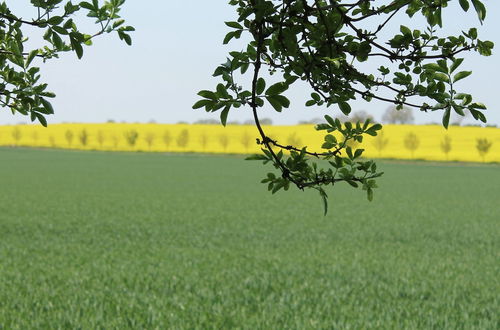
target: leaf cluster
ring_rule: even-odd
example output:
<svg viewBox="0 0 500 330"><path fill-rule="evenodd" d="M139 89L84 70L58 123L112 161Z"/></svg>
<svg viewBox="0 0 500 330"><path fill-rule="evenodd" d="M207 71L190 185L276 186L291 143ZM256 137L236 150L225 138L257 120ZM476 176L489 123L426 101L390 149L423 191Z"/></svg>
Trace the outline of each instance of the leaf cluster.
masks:
<svg viewBox="0 0 500 330"><path fill-rule="evenodd" d="M84 46L90 46L94 38L105 33L116 32L120 38L130 45L132 40L129 34L134 28L126 25L124 20L120 18L119 11L126 0L111 0L102 2L97 0L89 2L83 1L77 4L71 1L55 0L31 0L32 5L38 13L35 17L29 20L20 17L11 11L5 2L0 3L0 105L9 109L14 113L29 115L32 121L38 120L45 127L47 123L45 116L52 114L54 110L48 99L53 98L55 94L47 90L47 84L40 82L40 70L36 63L56 58L63 52L75 52L78 58L82 58L84 51ZM97 30L92 33L87 33L80 30L74 20L75 15L80 11L90 18L95 19ZM42 46L34 49L28 47L26 33L28 29L39 29L43 34Z"/></svg>
<svg viewBox="0 0 500 330"><path fill-rule="evenodd" d="M308 84L311 90L310 99L305 100L305 107L320 106L332 107L347 115L351 112L351 102L360 98L368 102L375 100L388 103L398 109L408 107L424 111L443 111L443 126L448 126L452 110L462 116L467 109L477 120L486 121L483 111L487 108L481 103L474 101L470 94L457 90L458 83L472 74L468 70L459 70L463 62L462 52L473 51L485 56L491 55L494 43L479 39L477 29L473 27L457 35L441 36L442 16L450 1L401 0L384 3L364 0L350 2L317 0L230 0L238 13L237 21L225 23L231 30L224 39L225 44L246 34L251 40L243 50L230 52L226 62L216 68L214 76L223 79L213 91L203 90L198 95L202 98L192 107L210 112L220 111L221 121L225 126L230 109L247 106L252 110L264 154L251 157L274 165L282 174L269 176L265 180L272 192L288 188L291 182L300 189L309 188L317 189L325 201L327 196L323 186L342 180L355 185L362 184L371 199L374 185L369 177L378 175L355 161L362 155L362 149L352 150L352 143L362 143L365 135L375 136L381 127L367 122L347 123L343 126L329 116L325 117L326 123L316 127L327 132L322 147L328 151L323 153L311 152L307 147L282 145L268 136L259 121L259 109L267 105L280 112L291 106L285 92L299 80ZM387 38L390 22L399 15L411 18L416 15L424 16L428 24L427 29L421 30L402 25ZM461 8L467 12L473 7L481 24L486 16L485 6L478 0L460 0ZM331 171L310 163L311 158L324 159L330 166L337 165ZM270 84L262 73L265 68L270 74L279 76L279 81ZM238 81L238 75L245 75L249 71L252 83L245 85ZM351 170L359 167L364 174L358 177ZM343 137L339 142L333 134L335 130ZM375 66L361 65L362 62L379 63ZM371 72L368 67L379 67Z"/></svg>

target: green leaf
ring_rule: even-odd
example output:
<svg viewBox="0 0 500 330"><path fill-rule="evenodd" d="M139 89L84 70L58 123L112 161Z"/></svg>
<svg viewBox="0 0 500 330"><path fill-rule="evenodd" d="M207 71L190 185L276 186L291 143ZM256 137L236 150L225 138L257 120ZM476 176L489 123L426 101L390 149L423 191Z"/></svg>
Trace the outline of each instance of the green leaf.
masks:
<svg viewBox="0 0 500 330"><path fill-rule="evenodd" d="M261 160L265 161L270 160L265 155L259 154L254 154L252 155L251 155L245 158L245 160Z"/></svg>
<svg viewBox="0 0 500 330"><path fill-rule="evenodd" d="M66 28L58 26L52 26L52 30L60 34L64 35L68 35L69 33Z"/></svg>
<svg viewBox="0 0 500 330"><path fill-rule="evenodd" d="M318 190L322 199L323 202L324 216L326 216L328 212L328 197L326 193L322 188L318 188Z"/></svg>
<svg viewBox="0 0 500 330"><path fill-rule="evenodd" d="M436 63L430 63L423 65L424 66L422 67L428 71L437 71L447 74L445 73L449 73L448 72L447 70Z"/></svg>
<svg viewBox="0 0 500 330"><path fill-rule="evenodd" d="M403 25L401 25L400 28L401 33L403 33L403 35L412 35L412 34L411 30L407 27Z"/></svg>
<svg viewBox="0 0 500 330"><path fill-rule="evenodd" d="M338 103L340 104L339 105L340 109L343 113L343 114L348 115L351 111L351 106L346 102L342 101Z"/></svg>
<svg viewBox="0 0 500 330"><path fill-rule="evenodd" d="M39 122L45 127L47 127L47 123L46 119L43 114L35 112L34 113Z"/></svg>
<svg viewBox="0 0 500 330"><path fill-rule="evenodd" d="M353 152L352 154L352 149L349 145L346 149L346 152L350 160L351 158L351 161L354 157Z"/></svg>
<svg viewBox="0 0 500 330"><path fill-rule="evenodd" d="M64 17L58 16L52 16L49 20L48 18L48 23L51 25L58 25L62 23L64 19L62 18Z"/></svg>
<svg viewBox="0 0 500 330"><path fill-rule="evenodd" d="M325 115L324 117L325 119L328 123L329 124L333 127L337 127L337 125L334 119L328 115Z"/></svg>
<svg viewBox="0 0 500 330"><path fill-rule="evenodd" d="M330 134L327 134L324 138L325 141L331 143L331 144L335 144L337 143L337 139L335 138L336 137Z"/></svg>
<svg viewBox="0 0 500 330"><path fill-rule="evenodd" d="M28 56L25 62L25 68L28 68L30 64L31 64L33 60L38 54L38 49L31 51Z"/></svg>
<svg viewBox="0 0 500 330"><path fill-rule="evenodd" d="M446 129L448 129L450 118L451 113L451 109L449 108L447 108L444 113L442 121L443 125Z"/></svg>
<svg viewBox="0 0 500 330"><path fill-rule="evenodd" d="M482 23L486 17L486 9L484 5L481 1L477 0L471 0L480 21Z"/></svg>
<svg viewBox="0 0 500 330"><path fill-rule="evenodd" d="M326 130L331 129L331 126L327 124L319 124L315 126L315 129L318 131L322 130Z"/></svg>
<svg viewBox="0 0 500 330"><path fill-rule="evenodd" d="M88 2L84 1L82 2L80 2L79 5L80 7L90 10L94 10L94 6Z"/></svg>
<svg viewBox="0 0 500 330"><path fill-rule="evenodd" d="M370 188L368 188L367 191L367 197L370 202L373 201L373 190Z"/></svg>
<svg viewBox="0 0 500 330"><path fill-rule="evenodd" d="M358 188L359 186L356 182L351 180L347 180L346 182L350 185L355 188Z"/></svg>
<svg viewBox="0 0 500 330"><path fill-rule="evenodd" d="M274 84L267 89L266 91L266 95L271 95L269 96L278 95L282 93L288 89L288 86L285 84L281 82Z"/></svg>
<svg viewBox="0 0 500 330"><path fill-rule="evenodd" d="M364 150L365 149L357 149L354 154L354 158L358 158L363 154Z"/></svg>
<svg viewBox="0 0 500 330"><path fill-rule="evenodd" d="M57 32L56 34L55 31L52 35L52 39L53 43L57 50L62 50L62 49L64 45L63 41L60 36L59 36Z"/></svg>
<svg viewBox="0 0 500 330"><path fill-rule="evenodd" d="M224 45L228 44L231 40L232 39L236 36L236 32L234 31L227 33L224 39L223 38L223 43Z"/></svg>
<svg viewBox="0 0 500 330"><path fill-rule="evenodd" d="M380 124L375 124L366 130L365 133L371 136L375 136L377 135L377 131L382 129L382 125Z"/></svg>
<svg viewBox="0 0 500 330"><path fill-rule="evenodd" d="M282 95L276 95L272 97L272 98L278 101L284 108L288 108L290 106L290 102L289 99Z"/></svg>
<svg viewBox="0 0 500 330"><path fill-rule="evenodd" d="M76 53L78 58L81 59L83 56L83 49L81 45L75 38L71 37L70 36L70 41L73 49Z"/></svg>
<svg viewBox="0 0 500 330"><path fill-rule="evenodd" d="M323 143L321 148L326 149L331 149L335 146L331 143L329 142L325 142Z"/></svg>
<svg viewBox="0 0 500 330"><path fill-rule="evenodd" d="M462 116L465 116L465 114L463 110L462 106L458 105L454 103L453 102L452 106L456 113Z"/></svg>
<svg viewBox="0 0 500 330"><path fill-rule="evenodd" d="M456 82L469 76L472 74L472 71L461 71L454 76L453 81L454 82Z"/></svg>
<svg viewBox="0 0 500 330"><path fill-rule="evenodd" d="M276 182L271 192L273 193L271 194L275 194L278 191L285 186L285 184L284 180L279 180L281 181Z"/></svg>
<svg viewBox="0 0 500 330"><path fill-rule="evenodd" d="M449 83L449 76L446 74L439 72L434 72L432 76L434 79L445 82Z"/></svg>
<svg viewBox="0 0 500 330"><path fill-rule="evenodd" d="M50 102L44 99L45 98L40 98L40 100L42 104L45 109L47 114L54 114L54 110Z"/></svg>
<svg viewBox="0 0 500 330"><path fill-rule="evenodd" d="M485 110L488 108L482 103L477 102L470 105L470 107L474 109L480 109Z"/></svg>
<svg viewBox="0 0 500 330"><path fill-rule="evenodd" d="M468 0L459 0L460 5L465 12L467 12L470 6Z"/></svg>
<svg viewBox="0 0 500 330"><path fill-rule="evenodd" d="M227 119L229 111L231 107L230 105L229 105L224 108L224 109L221 113L220 117L222 125L225 126L226 126Z"/></svg>
<svg viewBox="0 0 500 330"><path fill-rule="evenodd" d="M218 98L216 94L214 92L206 90L201 90L203 91L198 92L198 95L204 98L214 100L214 101L219 99Z"/></svg>
<svg viewBox="0 0 500 330"><path fill-rule="evenodd" d="M273 96L267 96L266 98L267 100L277 112L281 112L283 107L281 103L278 99Z"/></svg>
<svg viewBox="0 0 500 330"><path fill-rule="evenodd" d="M219 83L216 88L217 92L217 95L222 98L229 98L229 95L225 86L221 83Z"/></svg>
<svg viewBox="0 0 500 330"><path fill-rule="evenodd" d="M464 60L463 58L457 58L459 59L455 59L452 64L450 68L450 73L452 73L461 65Z"/></svg>
<svg viewBox="0 0 500 330"><path fill-rule="evenodd" d="M265 89L266 85L266 83L265 79L261 78L260 77L257 81L256 86L256 93L259 95L263 93Z"/></svg>
<svg viewBox="0 0 500 330"><path fill-rule="evenodd" d="M113 24L112 26L114 30L115 29L124 24L125 22L125 20L123 19L118 19L120 20L116 20Z"/></svg>
<svg viewBox="0 0 500 330"><path fill-rule="evenodd" d="M478 34L477 33L477 29L475 28L471 28L470 30L469 28L468 35L473 39L477 39Z"/></svg>
<svg viewBox="0 0 500 330"><path fill-rule="evenodd" d="M205 100L201 100L195 103L192 108L194 109L198 109L204 107L205 107L214 103L214 101L213 100L203 99Z"/></svg>
<svg viewBox="0 0 500 330"><path fill-rule="evenodd" d="M125 41L127 45L131 46L132 45L132 41L131 37L127 34L122 32L119 32L120 37Z"/></svg>
<svg viewBox="0 0 500 330"><path fill-rule="evenodd" d="M237 29L243 29L243 26L237 22L225 22L226 26Z"/></svg>

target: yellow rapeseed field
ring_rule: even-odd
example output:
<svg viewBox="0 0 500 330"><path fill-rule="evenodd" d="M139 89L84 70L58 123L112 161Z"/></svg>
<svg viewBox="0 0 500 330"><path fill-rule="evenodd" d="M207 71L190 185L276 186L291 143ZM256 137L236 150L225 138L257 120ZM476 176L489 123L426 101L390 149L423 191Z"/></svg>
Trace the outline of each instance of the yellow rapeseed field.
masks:
<svg viewBox="0 0 500 330"><path fill-rule="evenodd" d="M20 146L114 151L237 153L256 153L261 148L255 143L258 133L254 126L236 125L225 127L219 125L159 124L129 124L108 123L104 124L55 124L45 128L39 125L0 126L0 146ZM365 156L371 158L417 159L434 160L500 162L500 128L462 127L452 126L447 130L437 125L384 125L381 137L367 137L360 147L366 149ZM320 151L324 133L315 131L312 125L300 125L296 126L269 126L265 128L271 137L286 145L308 146L311 151ZM477 148L478 139L484 139L492 145L487 152L480 154Z"/></svg>

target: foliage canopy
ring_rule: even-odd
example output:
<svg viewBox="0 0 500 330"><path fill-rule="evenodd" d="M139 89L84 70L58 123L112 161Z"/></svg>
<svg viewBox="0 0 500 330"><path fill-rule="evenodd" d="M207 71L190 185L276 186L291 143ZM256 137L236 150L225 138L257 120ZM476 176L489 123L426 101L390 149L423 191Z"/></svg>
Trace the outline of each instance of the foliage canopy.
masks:
<svg viewBox="0 0 500 330"><path fill-rule="evenodd" d="M32 121L38 120L43 126L47 125L45 116L54 113L54 109L48 99L56 96L51 92L47 90L47 84L40 82L40 69L36 64L56 58L63 52L75 52L78 58L82 58L84 51L84 46L92 46L92 40L102 34L116 32L120 38L130 45L132 41L129 33L135 29L126 25L124 20L120 18L119 11L126 0L111 0L101 3L97 0L83 1L76 4L71 1L59 0L31 0L35 15L30 19L22 18L11 11L5 1L0 2L0 105L9 109L14 113L19 113L30 116ZM90 32L85 32L80 30L74 20L75 15L79 12L83 12L90 19L95 20L97 30ZM43 32L42 40L30 40L30 36L36 35L36 30Z"/></svg>
<svg viewBox="0 0 500 330"><path fill-rule="evenodd" d="M301 189L310 188L318 190L323 199L326 213L327 207L326 186L346 182L354 187L362 186L371 201L376 184L375 179L382 175L373 161L362 160L363 149L351 149L352 141L361 143L366 135L376 136L382 125L369 122L343 123L325 115L325 123L316 126L317 130L326 131L322 152L311 151L308 147L281 144L267 135L259 120L259 111L266 103L279 112L290 107L290 100L283 94L299 80L307 83L311 90L311 96L304 106L318 106L335 107L347 116L351 111L350 101L361 98L368 102L376 100L388 103L398 108L409 107L425 111L443 111L443 126L448 126L452 110L462 116L467 109L476 120L486 121L483 111L487 108L481 103L475 102L471 95L457 90L458 82L469 76L472 72L459 69L464 59L459 56L466 51L474 51L485 56L490 56L494 43L479 39L476 27L453 36L439 36L443 24L442 16L451 1L397 0L389 2L362 0L348 2L336 0L230 0L230 4L236 7L238 15L237 21L225 23L231 30L224 39L225 44L244 35L251 40L243 50L230 52L227 61L216 68L214 75L222 80L214 90L203 90L198 93L203 98L194 105L195 109L203 108L209 112L220 111L221 122L225 126L230 109L250 106L260 137L257 142L262 145L262 153L249 158L272 164L280 173L269 173L263 181L273 193L281 189L287 190L292 184ZM402 25L393 30L394 20L400 14L411 18L419 14L427 20L427 28L423 31ZM460 0L459 4L464 11L475 11L481 24L486 16L486 8L480 0ZM238 80L238 74L244 75L248 73L252 83L246 86ZM264 69L280 81L270 84L269 76L264 74ZM325 165L318 165L313 159L326 160ZM378 67L374 72L364 69ZM384 39L388 32L392 37Z"/></svg>

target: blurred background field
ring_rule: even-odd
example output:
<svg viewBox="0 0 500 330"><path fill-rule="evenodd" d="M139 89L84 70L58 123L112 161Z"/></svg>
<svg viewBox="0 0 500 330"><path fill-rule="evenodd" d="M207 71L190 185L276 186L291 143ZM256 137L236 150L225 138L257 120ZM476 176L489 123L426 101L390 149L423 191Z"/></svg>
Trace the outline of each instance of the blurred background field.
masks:
<svg viewBox="0 0 500 330"><path fill-rule="evenodd" d="M225 128L219 125L157 124L130 124L109 123L105 124L54 124L46 128L35 125L0 126L0 145L7 146L49 147L56 148L117 151L186 152L221 153L244 154L259 152L259 146L255 143L258 135L255 127L250 125L230 125ZM375 138L368 136L362 144L353 146L366 149L365 158L417 159L441 161L500 162L500 129L495 127L470 127L452 126L447 130L438 125L395 125L385 124L381 135ZM285 145L307 146L309 150L321 151L324 133L315 131L313 125L297 125L295 126L267 126L266 130L272 138ZM489 146L485 152L478 152L478 139Z"/></svg>
<svg viewBox="0 0 500 330"><path fill-rule="evenodd" d="M273 196L259 182L268 169L235 155L177 154L78 151L49 149L0 148L0 175L2 186L0 199L0 329L184 329L189 328L348 329L498 329L500 255L500 210L498 204L500 173L498 165L476 164L380 161L378 167L387 173L380 179L374 202L368 203L363 192L340 184L330 192L331 210L325 218L318 195L294 190Z"/></svg>

